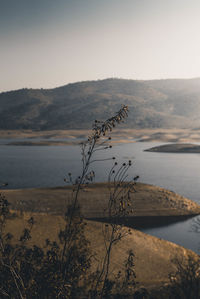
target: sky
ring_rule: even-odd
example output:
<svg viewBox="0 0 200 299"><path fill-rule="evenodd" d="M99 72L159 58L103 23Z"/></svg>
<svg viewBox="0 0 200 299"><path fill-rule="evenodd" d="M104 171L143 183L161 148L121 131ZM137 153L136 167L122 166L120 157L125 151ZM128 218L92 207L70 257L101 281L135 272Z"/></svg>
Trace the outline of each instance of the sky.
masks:
<svg viewBox="0 0 200 299"><path fill-rule="evenodd" d="M194 0L53 0L0 0L0 92L24 88L51 88L79 81L94 80L116 77L120 78L145 80L149 79L186 78L200 77L200 0Z"/></svg>

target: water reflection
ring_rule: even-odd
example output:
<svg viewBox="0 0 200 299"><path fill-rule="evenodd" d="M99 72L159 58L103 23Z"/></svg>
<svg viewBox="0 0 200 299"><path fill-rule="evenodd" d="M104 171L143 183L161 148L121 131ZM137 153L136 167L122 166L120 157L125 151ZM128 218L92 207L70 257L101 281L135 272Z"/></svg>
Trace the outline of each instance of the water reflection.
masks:
<svg viewBox="0 0 200 299"><path fill-rule="evenodd" d="M153 228L141 229L142 231L146 233L172 242L194 251L199 254L200 244L200 234L192 230L193 223L195 219L196 218L200 216L196 216L196 217L190 219L166 226L156 227L158 228Z"/></svg>

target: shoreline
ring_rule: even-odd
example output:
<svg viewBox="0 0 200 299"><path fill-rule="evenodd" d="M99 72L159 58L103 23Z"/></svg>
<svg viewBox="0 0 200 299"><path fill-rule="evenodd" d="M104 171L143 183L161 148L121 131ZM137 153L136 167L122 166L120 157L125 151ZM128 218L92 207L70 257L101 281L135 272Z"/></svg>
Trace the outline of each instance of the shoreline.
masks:
<svg viewBox="0 0 200 299"><path fill-rule="evenodd" d="M21 130L0 130L0 140L4 140L4 143L12 145L22 145L26 146L41 145L72 145L77 144L86 140L88 136L91 132L91 130L61 130L43 131ZM120 143L143 142L156 142L185 143L200 142L200 129L156 129L124 129L117 129L113 132L107 135L112 137L111 143Z"/></svg>
<svg viewBox="0 0 200 299"><path fill-rule="evenodd" d="M139 230L139 231L145 229L151 229L159 227L159 228L164 227L171 224L179 223L199 215L199 213L195 214L187 215L179 215L173 216L175 215L159 216L155 216L157 215L151 216L140 216L128 217L118 222L119 224L123 224L128 227L131 228ZM89 218L86 220L89 220L104 223L110 223L107 218Z"/></svg>

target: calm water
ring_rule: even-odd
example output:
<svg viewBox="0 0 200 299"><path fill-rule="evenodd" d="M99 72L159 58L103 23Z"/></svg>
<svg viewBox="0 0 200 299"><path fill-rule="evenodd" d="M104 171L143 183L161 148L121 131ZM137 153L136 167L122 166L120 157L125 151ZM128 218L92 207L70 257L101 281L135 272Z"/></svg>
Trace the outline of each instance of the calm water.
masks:
<svg viewBox="0 0 200 299"><path fill-rule="evenodd" d="M0 145L0 181L9 183L9 188L53 187L52 186L64 185L64 178L69 171L76 177L80 172L80 163L81 159L79 146L10 146ZM140 175L140 181L143 182L160 186L172 190L197 202L200 203L200 154L177 154L144 152L143 150L160 144L158 143L134 143L130 144L115 145L112 149L98 155L97 158L116 157L118 161L123 162L130 158L134 162L129 174L130 179L136 175ZM186 221L159 228L147 229L143 231L174 242L190 249L197 251L200 246L200 235L191 232L192 219ZM96 175L96 181L106 181L107 175L112 164L112 160L93 164Z"/></svg>

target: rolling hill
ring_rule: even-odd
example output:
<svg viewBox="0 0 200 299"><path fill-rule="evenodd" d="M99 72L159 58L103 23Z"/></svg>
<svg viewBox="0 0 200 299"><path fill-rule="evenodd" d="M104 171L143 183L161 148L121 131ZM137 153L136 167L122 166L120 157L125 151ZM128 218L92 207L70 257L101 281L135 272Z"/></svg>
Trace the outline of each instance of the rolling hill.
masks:
<svg viewBox="0 0 200 299"><path fill-rule="evenodd" d="M20 130L24 129L41 130L72 129L86 129L91 127L91 123L96 119L103 120L109 117L124 104L128 105L130 110L129 117L124 126L130 128L193 128L200 126L200 78L194 79L179 79L157 80L145 81L118 79L109 79L94 81L88 81L75 83L52 89L24 89L0 93L0 129L16 129Z"/></svg>

